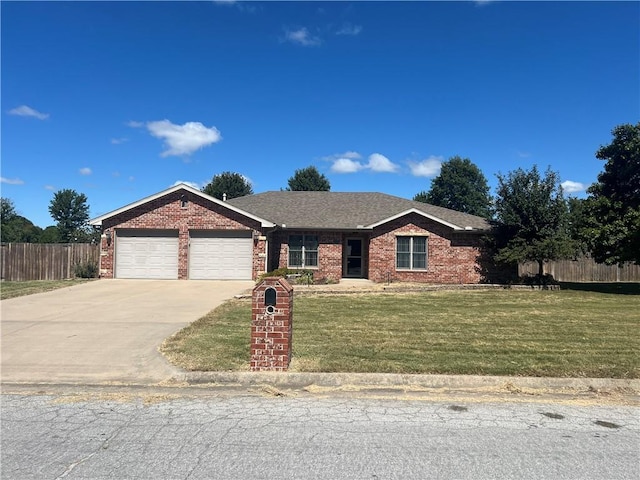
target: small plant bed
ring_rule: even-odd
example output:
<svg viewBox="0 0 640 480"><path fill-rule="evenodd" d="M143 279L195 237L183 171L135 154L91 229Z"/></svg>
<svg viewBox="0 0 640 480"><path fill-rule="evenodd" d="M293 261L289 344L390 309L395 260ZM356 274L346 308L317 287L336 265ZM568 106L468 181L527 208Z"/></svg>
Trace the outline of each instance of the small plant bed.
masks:
<svg viewBox="0 0 640 480"><path fill-rule="evenodd" d="M290 370L304 372L366 372L577 377L640 378L640 296L574 291L457 290L399 294L376 294L296 297L294 308L293 361ZM225 304L165 341L161 351L174 363L188 370L213 371L248 369L251 314L251 299L236 299Z"/></svg>
<svg viewBox="0 0 640 480"><path fill-rule="evenodd" d="M67 279L63 280L49 280L27 281L4 281L0 282L0 299L2 300L22 296L45 292L68 287L90 281L87 279Z"/></svg>

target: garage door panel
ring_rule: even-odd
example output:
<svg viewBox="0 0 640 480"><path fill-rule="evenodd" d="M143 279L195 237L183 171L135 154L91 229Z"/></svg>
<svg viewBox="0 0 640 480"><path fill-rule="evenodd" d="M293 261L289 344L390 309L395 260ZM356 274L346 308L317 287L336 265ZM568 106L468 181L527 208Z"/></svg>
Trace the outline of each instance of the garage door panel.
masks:
<svg viewBox="0 0 640 480"><path fill-rule="evenodd" d="M214 231L204 232L200 231L191 233L189 252L189 279L227 279L250 280L252 276L252 241L251 232L245 231Z"/></svg>
<svg viewBox="0 0 640 480"><path fill-rule="evenodd" d="M126 231L117 234L116 245L116 278L178 279L178 237L177 232L169 231L154 231L150 232L140 231Z"/></svg>

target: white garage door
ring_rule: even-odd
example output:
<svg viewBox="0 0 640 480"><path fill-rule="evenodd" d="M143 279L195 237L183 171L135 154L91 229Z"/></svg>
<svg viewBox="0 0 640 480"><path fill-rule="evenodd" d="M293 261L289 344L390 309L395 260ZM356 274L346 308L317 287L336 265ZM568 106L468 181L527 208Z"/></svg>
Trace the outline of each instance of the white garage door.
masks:
<svg viewBox="0 0 640 480"><path fill-rule="evenodd" d="M178 279L178 231L172 230L117 230L116 234L115 263L115 278L144 279Z"/></svg>
<svg viewBox="0 0 640 480"><path fill-rule="evenodd" d="M252 276L252 235L250 231L190 231L189 260L189 279L250 280Z"/></svg>

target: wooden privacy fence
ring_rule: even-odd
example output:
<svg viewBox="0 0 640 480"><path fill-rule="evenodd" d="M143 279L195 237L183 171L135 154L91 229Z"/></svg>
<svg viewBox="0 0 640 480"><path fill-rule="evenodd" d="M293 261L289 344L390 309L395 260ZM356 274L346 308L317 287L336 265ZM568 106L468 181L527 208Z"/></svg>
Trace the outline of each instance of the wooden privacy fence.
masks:
<svg viewBox="0 0 640 480"><path fill-rule="evenodd" d="M615 282L640 282L640 265L636 265L631 262L627 262L623 266L599 264L590 258L585 257L577 260L562 260L544 263L544 273L552 275L555 280L563 282L600 282L604 283ZM531 275L537 275L538 271L538 265L534 262L526 262L520 264L518 268L518 273L520 276Z"/></svg>
<svg viewBox="0 0 640 480"><path fill-rule="evenodd" d="M80 263L93 262L98 263L100 254L99 245L77 243L71 244L42 244L20 243L3 243L0 248L1 264L1 279L9 281L45 280L56 280L73 278L75 266Z"/></svg>

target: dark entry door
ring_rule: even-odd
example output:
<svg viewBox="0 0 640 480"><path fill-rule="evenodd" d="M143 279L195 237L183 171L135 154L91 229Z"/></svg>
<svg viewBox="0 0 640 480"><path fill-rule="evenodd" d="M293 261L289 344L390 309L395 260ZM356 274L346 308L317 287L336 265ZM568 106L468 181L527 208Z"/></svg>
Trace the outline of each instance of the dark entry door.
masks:
<svg viewBox="0 0 640 480"><path fill-rule="evenodd" d="M346 265L345 272L345 276L348 277L361 278L363 274L362 238L346 238L346 256L345 261Z"/></svg>

